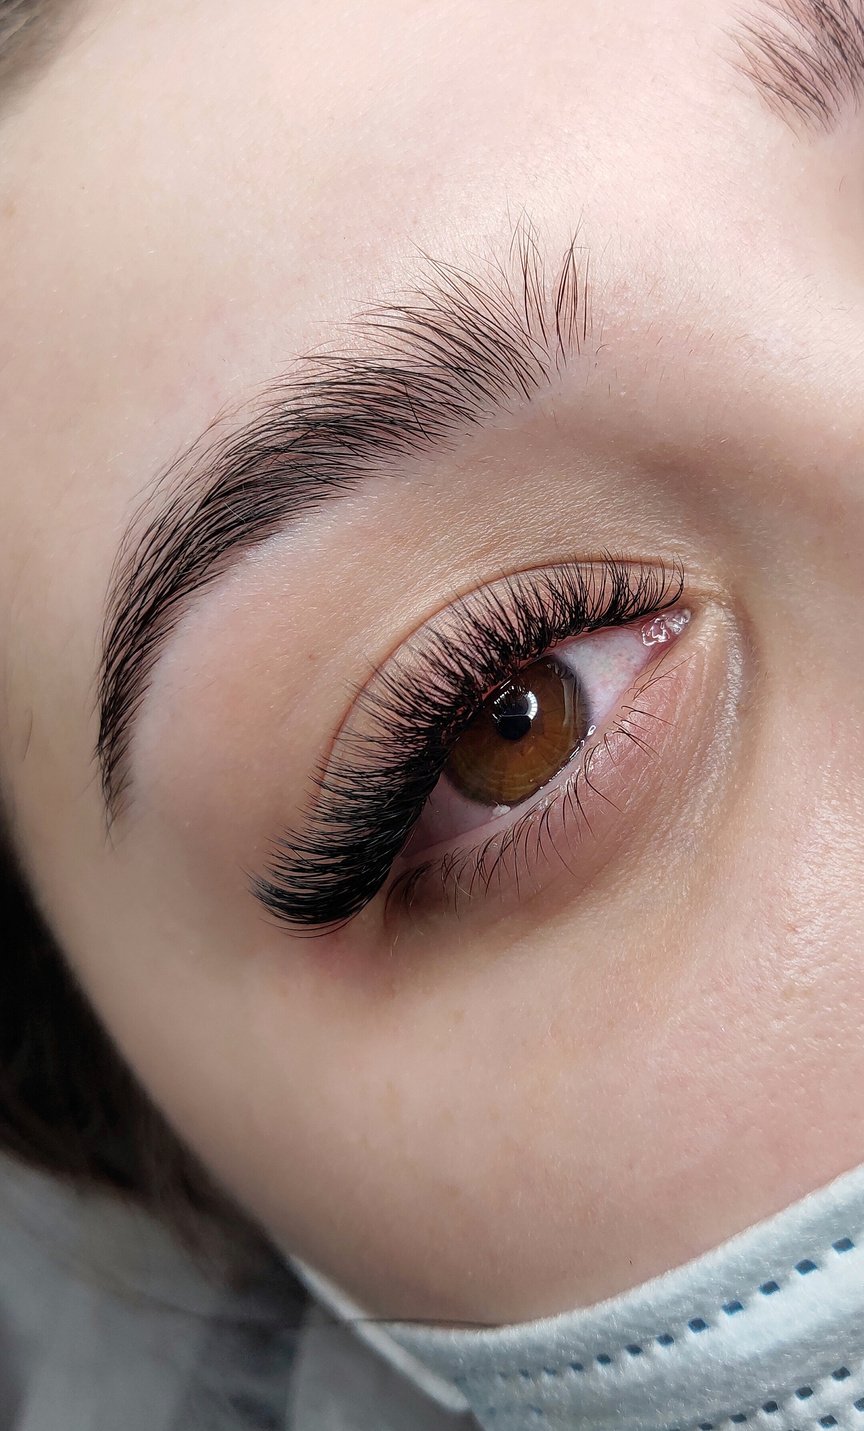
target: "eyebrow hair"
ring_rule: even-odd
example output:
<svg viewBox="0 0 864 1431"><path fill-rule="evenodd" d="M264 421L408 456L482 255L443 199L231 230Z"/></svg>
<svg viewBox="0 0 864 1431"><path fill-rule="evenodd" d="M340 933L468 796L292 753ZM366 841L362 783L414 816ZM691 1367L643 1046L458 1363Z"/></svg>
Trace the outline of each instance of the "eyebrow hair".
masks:
<svg viewBox="0 0 864 1431"><path fill-rule="evenodd" d="M762 0L758 10L746 17L736 35L739 70L748 76L771 111L797 127L816 132L830 132L850 108L857 109L864 94L864 2L860 0Z"/></svg>
<svg viewBox="0 0 864 1431"><path fill-rule="evenodd" d="M211 584L245 553L312 510L355 488L366 476L395 470L402 459L451 449L473 429L529 399L562 372L571 354L582 352L592 331L588 253L574 237L550 274L529 221L516 227L506 262L490 261L476 274L423 255L425 279L405 300L363 311L349 329L355 341L348 352L312 355L300 360L300 371L266 390L259 409L237 430L215 440L208 434L167 471L133 519L121 543L109 584L98 687L99 729L96 752L109 819L117 815L128 784L128 757L132 728L160 651L194 595Z"/></svg>

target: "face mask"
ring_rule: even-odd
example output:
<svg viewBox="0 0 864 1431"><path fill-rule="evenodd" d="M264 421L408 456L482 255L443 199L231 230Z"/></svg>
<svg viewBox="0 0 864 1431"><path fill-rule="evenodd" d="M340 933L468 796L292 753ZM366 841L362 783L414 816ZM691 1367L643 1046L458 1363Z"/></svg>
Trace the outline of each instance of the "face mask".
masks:
<svg viewBox="0 0 864 1431"><path fill-rule="evenodd" d="M731 1431L740 1425L765 1431L864 1431L864 1165L700 1258L606 1302L541 1320L476 1331L395 1322L357 1323L355 1333L447 1410L472 1412L484 1431L575 1431ZM316 1297L344 1321L369 1316L336 1286L296 1259L288 1259Z"/></svg>

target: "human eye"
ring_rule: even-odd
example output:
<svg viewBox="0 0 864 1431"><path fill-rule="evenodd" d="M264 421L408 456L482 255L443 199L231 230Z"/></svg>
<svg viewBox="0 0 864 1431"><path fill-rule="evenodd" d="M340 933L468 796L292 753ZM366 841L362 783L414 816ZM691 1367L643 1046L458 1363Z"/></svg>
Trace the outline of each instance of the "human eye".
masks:
<svg viewBox="0 0 864 1431"><path fill-rule="evenodd" d="M384 891L387 909L443 903L456 907L485 895L526 886L526 875L554 851L564 864L579 856L572 848L591 828L591 802L610 802L595 778L603 761L620 773L623 742L647 756L651 749L652 694L692 616L681 566L606 558L521 571L477 588L433 615L381 664L356 696L317 771L305 821L277 837L265 874L253 878L253 891L271 913L298 932L326 931L349 921Z"/></svg>

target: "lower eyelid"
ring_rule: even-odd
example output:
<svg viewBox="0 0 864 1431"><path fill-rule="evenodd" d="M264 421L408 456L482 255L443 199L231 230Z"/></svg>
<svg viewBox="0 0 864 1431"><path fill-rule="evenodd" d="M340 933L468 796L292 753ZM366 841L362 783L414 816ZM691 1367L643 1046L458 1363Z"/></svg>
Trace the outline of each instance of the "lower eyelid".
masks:
<svg viewBox="0 0 864 1431"><path fill-rule="evenodd" d="M346 716L315 771L309 799L296 825L283 826L269 844L263 870L249 870L250 890L269 913L292 930L325 932L342 928L367 908L373 925L372 903L382 912L398 866L404 867L405 844L455 747L452 739L487 699L492 710L497 688L515 679L521 667L557 649L575 629L597 636L603 631L635 625L650 613L673 612L686 589L680 562L650 564L605 554L593 561L527 569L477 587L445 607L405 639L356 691ZM591 725L591 711L573 705L565 700L568 713L560 728L569 738L537 747L548 754L548 765L528 763L497 788L529 805L523 796L573 748L576 729L584 738ZM473 792L468 766L464 765L466 794ZM494 793L495 787L484 786L480 795Z"/></svg>
<svg viewBox="0 0 864 1431"><path fill-rule="evenodd" d="M402 861L421 855L431 858L470 836L472 843L485 834L492 838L531 810L548 803L573 772L596 732L600 732L649 666L656 663L656 653L642 640L644 621L630 625L607 629L569 639L551 648L547 657L576 677L587 705L588 729L583 745L574 749L570 758L534 795L516 804L486 805L461 793L445 773L428 800L422 816L400 857Z"/></svg>
<svg viewBox="0 0 864 1431"><path fill-rule="evenodd" d="M414 913L447 906L464 915L473 904L488 913L487 902L478 896L492 895L502 912L534 893L540 893L555 876L566 874L568 895L588 884L614 852L614 831L626 811L628 838L637 832L646 794L655 787L651 777L679 723L688 656L674 648L653 661L647 676L621 701L595 739L534 798L517 810L469 831L470 838L443 843L410 858L410 846L395 864L386 900L388 908L406 907Z"/></svg>

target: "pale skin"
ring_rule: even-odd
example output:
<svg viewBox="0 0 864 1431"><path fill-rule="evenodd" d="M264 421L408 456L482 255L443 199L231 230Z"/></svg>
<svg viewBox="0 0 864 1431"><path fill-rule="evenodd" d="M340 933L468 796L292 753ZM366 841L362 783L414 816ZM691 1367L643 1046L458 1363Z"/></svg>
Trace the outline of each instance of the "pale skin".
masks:
<svg viewBox="0 0 864 1431"><path fill-rule="evenodd" d="M864 792L864 476L861 124L852 119L829 138L806 139L768 112L729 60L727 5L694 0L365 4L89 3L67 48L1 123L0 210L3 525L0 534L1 751L3 787L27 873L66 956L125 1056L180 1134L281 1247L313 1264L378 1315L496 1323L554 1313L619 1291L703 1251L864 1159L864 984L860 977ZM451 600L505 573L592 557L606 548L654 561L682 560L693 614L649 763L621 769L615 804L561 870L515 897L419 919L385 919L379 898L340 933L304 939L267 919L244 880L277 829L298 820L313 768L369 670ZM213 421L345 328L355 312L416 282L419 250L467 266L504 251L522 214L555 256L578 230L592 254L596 340L556 386L441 455L370 483L258 548L186 609L156 667L131 742L129 800L108 836L94 757L99 645L110 573L122 532L159 473Z"/></svg>

